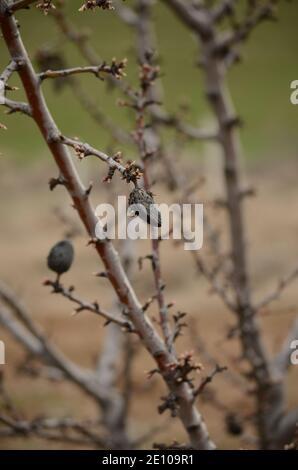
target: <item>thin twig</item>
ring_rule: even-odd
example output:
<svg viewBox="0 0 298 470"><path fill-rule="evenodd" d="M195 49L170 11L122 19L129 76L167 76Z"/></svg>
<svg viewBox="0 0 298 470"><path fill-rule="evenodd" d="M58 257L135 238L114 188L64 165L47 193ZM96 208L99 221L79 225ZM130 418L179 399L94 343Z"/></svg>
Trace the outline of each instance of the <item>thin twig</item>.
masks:
<svg viewBox="0 0 298 470"><path fill-rule="evenodd" d="M51 15L55 20L59 28L68 39L76 45L83 58L90 64L94 66L102 62L100 57L88 40L88 36L82 32L79 32L76 27L66 16L62 8L60 7L55 10L51 11ZM201 130L189 124L183 122L176 116L168 113L163 109L158 109L154 106L151 106L149 110L153 120L168 127L172 127L188 137L198 140L216 140L218 136L217 132ZM108 74L107 79L108 83L120 89L124 95L133 100L137 99L131 87L124 79L118 80L114 77Z"/></svg>
<svg viewBox="0 0 298 470"><path fill-rule="evenodd" d="M61 295L77 305L79 306L75 308L75 313L79 313L83 311L89 311L104 318L107 324L111 322L115 323L128 331L132 332L134 330L130 322L124 318L123 319L118 316L106 311L107 310L102 309L96 301L92 303L84 300L74 294L74 287L65 288L60 282L56 281L46 280L43 285L50 286L53 288L53 293Z"/></svg>
<svg viewBox="0 0 298 470"><path fill-rule="evenodd" d="M255 307L256 311L262 310L266 306L274 301L278 300L283 293L283 292L291 283L297 279L298 275L298 267L295 267L289 274L279 281L275 289L258 303L257 303Z"/></svg>
<svg viewBox="0 0 298 470"><path fill-rule="evenodd" d="M10 109L10 113L19 112L31 116L31 111L30 106L26 103L14 101L6 97L5 94L6 90L9 89L7 83L12 74L19 68L17 61L12 61L6 68L3 72L0 77L0 105L3 105Z"/></svg>
<svg viewBox="0 0 298 470"><path fill-rule="evenodd" d="M9 416L0 413L0 421L5 427L0 429L0 435L4 436L25 437L29 437L33 435L43 439L52 441L69 442L80 444L90 444L96 447L106 448L108 446L107 442L96 433L90 430L94 426L98 426L98 421L93 423L89 421L85 422L80 422L70 418L38 418L31 421L14 419ZM58 433L52 431L60 431Z"/></svg>
<svg viewBox="0 0 298 470"><path fill-rule="evenodd" d="M111 75L118 79L120 79L123 75L123 71L126 62L123 60L118 63L114 61L111 66L108 65L104 62L98 66L94 66L76 67L60 70L48 70L39 74L38 76L41 81L48 79L53 79L57 78L66 77L78 74L86 74L90 73L95 75L98 78L102 79L99 73L106 73Z"/></svg>
<svg viewBox="0 0 298 470"><path fill-rule="evenodd" d="M192 401L192 396L190 386L186 381L178 382L173 379L176 374L177 363L172 355L167 350L156 330L143 312L142 307L125 273L113 244L109 241L95 242L94 247L104 263L109 279L115 290L121 303L127 307L127 312L144 345L156 362L158 368L172 393L176 395L179 402L179 416L189 437L192 447L199 449L213 449L214 445L210 438L206 427L201 416ZM97 220L85 188L82 184L65 145L61 142L52 140L51 136L61 135L48 109L41 90L37 85L37 78L27 53L21 40L14 16L7 16L0 8L0 22L2 33L12 59L22 58L23 65L19 72L26 94L34 111L34 118L42 133L63 177L67 183L67 189L89 236L94 237Z"/></svg>
<svg viewBox="0 0 298 470"><path fill-rule="evenodd" d="M20 1L15 1L15 2L9 5L9 11L11 12L15 12L21 9L27 9L31 6L30 5L37 2L37 0L18 0Z"/></svg>
<svg viewBox="0 0 298 470"><path fill-rule="evenodd" d="M112 137L114 139L121 144L132 144L133 140L130 134L123 128L112 120L107 113L96 104L93 98L86 93L85 88L83 88L78 80L74 77L67 82L73 91L74 95L78 100L82 106L94 120L98 124L102 127L106 129Z"/></svg>
<svg viewBox="0 0 298 470"><path fill-rule="evenodd" d="M227 370L227 367L225 366L219 366L217 363L213 371L202 380L199 386L195 389L193 393L194 397L196 397L203 392L205 388L208 384L212 382L212 381L216 375L223 372Z"/></svg>

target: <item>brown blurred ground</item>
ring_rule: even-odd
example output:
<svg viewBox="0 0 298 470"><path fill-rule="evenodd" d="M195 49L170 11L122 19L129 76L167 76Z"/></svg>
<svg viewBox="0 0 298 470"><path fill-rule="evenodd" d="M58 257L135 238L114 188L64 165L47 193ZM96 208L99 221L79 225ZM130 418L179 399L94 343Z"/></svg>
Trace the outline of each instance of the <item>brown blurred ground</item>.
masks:
<svg viewBox="0 0 298 470"><path fill-rule="evenodd" d="M64 228L56 217L54 209L59 206L76 221L75 215L63 188L58 188L50 194L46 182L57 173L54 165L42 162L31 168L13 167L2 161L0 193L1 203L0 252L0 278L11 286L22 298L36 321L40 323L51 338L73 359L83 365L90 366L95 362L105 331L102 327L102 321L88 313L71 316L72 307L66 300L50 294L49 290L42 286L42 282L49 274L46 265L46 255L51 245L63 237ZM250 171L248 181L257 187L257 196L247 202L248 244L255 299L259 298L274 286L277 280L293 268L298 261L297 173L298 162L293 160L280 163L266 162ZM188 312L190 321L194 321L209 350L221 364L227 364L231 370L237 366L233 361L238 349L236 341L223 341L227 326L235 324L232 315L227 313L215 295L211 295L208 285L196 272L191 256L180 247L174 247L172 241L162 242L162 257L163 277L167 285L166 296L169 301L175 300L177 309ZM32 418L38 415L59 416L93 417L97 410L91 401L67 383L52 384L45 380L33 380L14 371L14 366L20 362L23 356L22 351L4 330L0 328L0 338L6 342L7 365L2 366L8 378L9 392L26 417ZM135 360L134 382L137 392L134 397L130 420L132 435L138 436L152 425L166 420L166 415L158 416L157 407L160 397L165 391L158 378L148 382L145 373L152 368L153 364L147 353L140 349ZM86 247L86 236L75 238L76 259L73 267L63 280L66 285L74 284L81 296L93 300L97 299L102 306L109 307L114 297L106 281L94 277L91 273L102 268L91 247ZM262 315L262 324L267 344L272 351L276 351L298 311L297 302L297 289L298 283L294 283L270 309ZM224 432L223 414L204 403L199 403L213 438L220 448L237 448L244 445ZM211 388L217 391L219 399L233 410L244 411L243 399L248 414L252 406L238 389L221 376L216 378ZM145 300L153 293L152 274L149 264L145 264L143 270L135 272L133 282L140 297ZM0 448L58 448L57 444L34 439L0 440ZM178 421L172 420L166 428L153 439L159 442L184 441L185 436ZM297 406L298 368L293 368L289 376L288 387L289 407ZM86 180L90 178L99 186L98 166L88 166L84 164L79 168L85 172ZM177 344L180 352L195 348L187 333ZM139 242L137 246L137 256L149 253L148 242ZM106 193L95 190L92 196L95 204L107 197ZM162 202L164 190L157 187L153 190L158 196L158 202ZM203 374L211 369L207 364ZM197 357L204 365L204 357ZM149 315L156 314L153 307ZM70 448L66 444L60 448Z"/></svg>

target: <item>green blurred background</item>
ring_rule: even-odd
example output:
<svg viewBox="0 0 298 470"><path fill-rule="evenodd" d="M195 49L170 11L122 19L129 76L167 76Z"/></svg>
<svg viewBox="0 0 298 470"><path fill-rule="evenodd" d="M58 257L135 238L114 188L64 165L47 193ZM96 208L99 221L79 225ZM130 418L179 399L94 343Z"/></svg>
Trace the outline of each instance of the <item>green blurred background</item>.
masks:
<svg viewBox="0 0 298 470"><path fill-rule="evenodd" d="M229 75L230 86L238 114L242 117L245 124L242 134L246 158L250 162L269 157L283 158L296 156L297 138L298 108L290 103L290 82L298 78L297 51L298 1L293 2L281 2L278 21L264 24L257 28L243 48L243 62L233 67ZM197 59L196 43L194 39L165 7L158 3L154 8L154 16L160 51L166 106L171 111L176 111L181 103L190 105L188 119L195 124L210 124L203 92L200 69L194 67ZM127 78L131 83L135 83L137 71L134 49L134 32L121 21L115 12L98 10L81 13L77 11L83 0L66 1L66 8L72 20L82 29L90 32L93 44L102 58L108 61L113 57L119 58L128 57ZM82 109L79 103L73 99L71 88L66 87L59 95L53 91L53 83L48 81L43 86L50 107L60 127L67 135L77 136L104 150L111 142L109 135L96 124ZM32 57L43 44L53 46L64 52L69 66L83 65L83 61L73 45L69 44L58 30L52 18L43 14L33 7L31 12L23 11L18 14L23 39ZM43 143L33 122L23 116L1 116L1 122L7 125L8 130L0 134L0 149L3 156L26 163L45 155ZM95 103L99 104L114 120L129 129L132 125L127 109L118 107L116 103L119 93L115 91L107 93L106 84L91 76L83 76L82 81ZM0 64L2 69L9 60L4 43L1 38L0 55ZM13 94L15 99L22 98L22 91ZM133 0L127 0L126 5L133 5Z"/></svg>

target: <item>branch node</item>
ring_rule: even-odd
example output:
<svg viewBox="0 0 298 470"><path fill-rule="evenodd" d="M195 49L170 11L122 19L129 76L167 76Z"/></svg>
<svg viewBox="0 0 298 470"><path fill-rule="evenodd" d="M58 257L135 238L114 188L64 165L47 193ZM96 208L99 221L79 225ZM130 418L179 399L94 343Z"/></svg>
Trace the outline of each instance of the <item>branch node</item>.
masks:
<svg viewBox="0 0 298 470"><path fill-rule="evenodd" d="M59 175L58 178L53 178L55 177L50 178L49 183L48 181L49 187L49 188L52 192L56 187L56 186L61 185L65 186L67 185L67 181L65 179L62 175Z"/></svg>

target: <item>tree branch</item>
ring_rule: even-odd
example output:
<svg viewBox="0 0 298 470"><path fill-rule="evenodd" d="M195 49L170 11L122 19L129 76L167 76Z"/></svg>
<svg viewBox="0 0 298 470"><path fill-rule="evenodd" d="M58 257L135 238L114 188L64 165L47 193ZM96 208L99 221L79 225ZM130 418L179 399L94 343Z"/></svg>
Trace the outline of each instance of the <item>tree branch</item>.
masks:
<svg viewBox="0 0 298 470"><path fill-rule="evenodd" d="M202 38L207 39L212 35L212 31L210 17L205 10L198 10L191 4L182 0L163 0L163 3L167 4L184 23L194 32L199 34Z"/></svg>
<svg viewBox="0 0 298 470"><path fill-rule="evenodd" d="M81 368L67 358L51 343L39 333L35 335L13 318L10 312L4 307L0 307L0 322L26 350L45 361L45 362L53 365L62 371L64 376L77 385L85 392L90 395L98 401L102 400L96 378L91 372Z"/></svg>
<svg viewBox="0 0 298 470"><path fill-rule="evenodd" d="M258 311L262 309L272 302L279 299L285 289L294 281L295 281L298 276L298 267L295 267L289 274L279 281L275 289L258 303L255 307L256 311Z"/></svg>
<svg viewBox="0 0 298 470"><path fill-rule="evenodd" d="M102 64L95 66L75 67L61 70L48 70L39 74L38 76L41 81L48 79L52 79L71 76L72 75L89 73L93 74L98 78L102 79L99 73L106 73L111 75L117 79L120 79L124 73L124 68L126 63L124 59L118 63L114 60L111 66L107 65L104 61Z"/></svg>
<svg viewBox="0 0 298 470"><path fill-rule="evenodd" d="M220 366L217 364L216 363L215 367L212 372L205 377L201 382L199 386L194 390L194 397L196 397L202 393L207 385L213 381L214 377L218 374L223 372L227 370L227 367L225 366Z"/></svg>
<svg viewBox="0 0 298 470"><path fill-rule="evenodd" d="M61 295L77 305L78 305L75 310L75 314L84 311L89 311L104 318L106 320L106 324L110 323L114 323L128 331L132 332L134 331L133 327L129 321L124 318L122 318L118 315L108 312L100 307L96 301L94 303L88 302L82 299L74 294L74 287L72 286L67 289L60 283L56 281L46 280L43 285L50 286L53 288L53 293L61 294Z"/></svg>
<svg viewBox="0 0 298 470"><path fill-rule="evenodd" d="M81 142L75 139L72 139L62 135L58 134L58 135L52 137L53 142L59 142L63 143L63 144L73 148L78 155L82 158L89 156L95 156L107 164L110 168L118 170L122 175L126 175L126 168L118 162L112 157L99 150L96 149L87 143Z"/></svg>
<svg viewBox="0 0 298 470"><path fill-rule="evenodd" d="M18 0L20 1L15 1L15 2L9 5L9 11L13 13L21 9L27 9L29 8L31 4L36 3L37 0Z"/></svg>
<svg viewBox="0 0 298 470"><path fill-rule="evenodd" d="M277 444L280 448L284 448L285 444L289 444L293 441L296 431L297 433L298 419L298 407L285 415L280 422L277 430L275 438L276 438Z"/></svg>
<svg viewBox="0 0 298 470"><path fill-rule="evenodd" d="M98 242L94 245L105 266L109 279L117 294L120 302L127 307L129 317L135 328L138 331L144 345L156 362L161 373L168 387L177 397L179 404L179 416L189 437L192 446L197 449L214 449L214 444L210 439L205 425L192 400L192 392L188 383L177 383L175 379L175 371L172 366L173 362L177 365L173 357L166 349L161 339L147 317L143 312L142 307L120 263L118 255L110 241ZM94 238L97 220L85 189L82 184L65 146L60 142L54 141L49 137L61 135L47 107L38 83L37 77L21 40L15 19L4 14L2 9L0 13L0 23L4 39L11 55L12 59L22 58L22 66L18 71L28 98L32 107L33 116L64 178L67 182L67 189L90 238Z"/></svg>
<svg viewBox="0 0 298 470"><path fill-rule="evenodd" d="M31 111L30 106L26 103L14 101L5 97L5 91L10 89L7 84L8 81L11 76L18 68L18 64L16 61L12 61L6 68L3 72L0 77L0 105L3 105L10 109L10 113L19 112L31 116Z"/></svg>
<svg viewBox="0 0 298 470"><path fill-rule="evenodd" d="M0 436L5 437L28 437L33 435L40 438L50 441L68 442L72 443L90 445L103 448L108 448L107 442L90 429L94 424L98 426L98 422L93 423L89 421L85 422L80 422L70 418L65 418L61 419L57 418L38 418L31 421L23 420L17 420L3 414L0 414L0 422L5 426L0 428Z"/></svg>
<svg viewBox="0 0 298 470"><path fill-rule="evenodd" d="M72 90L75 96L83 107L95 121L108 131L112 138L122 144L132 144L133 142L131 135L123 128L122 128L111 119L104 110L100 109L99 105L96 105L93 98L89 97L80 83L74 76L71 81L67 81Z"/></svg>
<svg viewBox="0 0 298 470"><path fill-rule="evenodd" d="M242 206L243 202L239 195L241 191L241 186L239 166L239 152L240 144L237 129L239 122L234 110L225 77L225 68L221 56L215 53L218 36L210 11L200 12L206 19L206 31L201 30L200 21L195 20L195 8L187 5L180 0L163 0L191 30L197 33L200 41L202 56L201 64L204 75L205 85L205 92L215 116L219 131L219 143L221 147L223 159L223 173L227 196L227 204L233 267L232 281L236 299L236 310L243 353L243 357L247 360L251 367L250 378L254 380L256 385L257 422L262 448L269 448L272 435L272 420L270 415L276 416L274 408L280 410L283 403L283 396L280 389L276 384L271 365L261 334L251 297L245 237L246 230L244 220ZM269 411L267 406L271 404Z"/></svg>
<svg viewBox="0 0 298 470"><path fill-rule="evenodd" d="M51 11L51 15L55 20L59 28L68 39L76 45L83 58L91 65L95 66L102 61L100 57L95 50L89 43L87 34L77 31L76 27L66 17L61 7L60 7L55 10ZM187 136L196 140L214 140L218 138L217 133L212 131L207 131L198 129L195 127L182 122L179 118L168 113L164 110L157 109L155 106L151 106L149 111L153 119L157 122L169 127L177 128L178 131ZM118 80L114 77L108 74L107 79L108 83L120 89L124 95L128 96L131 99L136 99L131 87L124 79Z"/></svg>
<svg viewBox="0 0 298 470"><path fill-rule="evenodd" d="M129 7L125 5L122 1L123 0L113 0L116 12L123 21L130 26L135 26L138 20L138 16L137 15L132 8Z"/></svg>

